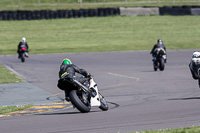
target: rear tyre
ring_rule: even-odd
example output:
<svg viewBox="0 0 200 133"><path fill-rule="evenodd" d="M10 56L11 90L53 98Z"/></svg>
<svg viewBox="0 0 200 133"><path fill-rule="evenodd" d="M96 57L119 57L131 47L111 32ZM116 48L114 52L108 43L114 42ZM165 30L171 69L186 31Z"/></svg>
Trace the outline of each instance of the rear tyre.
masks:
<svg viewBox="0 0 200 133"><path fill-rule="evenodd" d="M200 79L199 77L198 81L199 89L200 87Z"/></svg>
<svg viewBox="0 0 200 133"><path fill-rule="evenodd" d="M84 103L82 97L82 95L78 94L77 90L72 90L69 95L72 103L80 112L85 113L89 112L91 108L91 106L88 100L88 103Z"/></svg>
<svg viewBox="0 0 200 133"><path fill-rule="evenodd" d="M25 58L23 54L21 57L21 62L25 62Z"/></svg>

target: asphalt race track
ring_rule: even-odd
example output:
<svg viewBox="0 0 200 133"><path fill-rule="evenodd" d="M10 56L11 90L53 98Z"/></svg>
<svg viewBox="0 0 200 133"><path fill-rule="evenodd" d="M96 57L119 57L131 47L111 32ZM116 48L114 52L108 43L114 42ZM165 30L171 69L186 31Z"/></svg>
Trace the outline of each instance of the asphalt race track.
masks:
<svg viewBox="0 0 200 133"><path fill-rule="evenodd" d="M135 131L154 130L172 128L179 128L191 126L200 126L200 89L198 86L197 81L193 80L190 72L188 66L193 50L170 50L168 53L168 59L165 71L160 71L154 72L151 58L150 51L107 52L97 53L77 53L55 54L31 55L24 64L19 61L16 55L0 56L0 63L10 67L25 78L30 83L52 94L52 97L64 98L64 93L56 87L58 76L59 67L62 59L66 57L70 58L72 62L81 68L84 68L92 74L98 85L99 90L105 97L109 103L109 110L105 112L100 110L99 108L93 108L90 113L81 113L77 110L70 107L64 109L51 112L3 118L0 119L0 129L2 133L76 133L122 133Z"/></svg>

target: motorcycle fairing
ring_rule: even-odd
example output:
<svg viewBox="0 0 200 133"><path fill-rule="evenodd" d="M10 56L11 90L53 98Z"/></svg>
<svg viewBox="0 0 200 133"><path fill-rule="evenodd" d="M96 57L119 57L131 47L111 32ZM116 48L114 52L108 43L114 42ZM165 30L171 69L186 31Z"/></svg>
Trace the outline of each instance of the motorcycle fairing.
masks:
<svg viewBox="0 0 200 133"><path fill-rule="evenodd" d="M96 84L93 79L90 79L90 88L93 87L97 94L95 97L91 97L90 102L91 102L91 106L98 106L99 107L101 105L99 95L98 89Z"/></svg>

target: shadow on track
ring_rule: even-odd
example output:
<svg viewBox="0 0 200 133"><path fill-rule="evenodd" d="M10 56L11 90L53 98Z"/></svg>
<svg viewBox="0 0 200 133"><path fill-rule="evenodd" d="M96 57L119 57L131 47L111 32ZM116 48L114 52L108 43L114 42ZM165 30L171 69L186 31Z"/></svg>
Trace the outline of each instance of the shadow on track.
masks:
<svg viewBox="0 0 200 133"><path fill-rule="evenodd" d="M144 71L139 71L142 72L150 72L148 73L152 72L156 72L153 70L148 70Z"/></svg>
<svg viewBox="0 0 200 133"><path fill-rule="evenodd" d="M191 97L187 98L179 98L167 99L170 100L198 100L199 99L200 101L200 97Z"/></svg>
<svg viewBox="0 0 200 133"><path fill-rule="evenodd" d="M36 114L34 115L59 115L74 114L85 114L99 112L105 112L103 111L99 109L100 110L91 111L87 113L82 113L78 111L79 112L75 112L78 110L76 110L73 112L59 112L61 113L54 112L50 112L46 113L48 112L44 113ZM108 111L112 109L118 108L120 105L116 103L110 102L106 102L113 106L110 107L109 105L109 110ZM63 110L66 108L62 109Z"/></svg>

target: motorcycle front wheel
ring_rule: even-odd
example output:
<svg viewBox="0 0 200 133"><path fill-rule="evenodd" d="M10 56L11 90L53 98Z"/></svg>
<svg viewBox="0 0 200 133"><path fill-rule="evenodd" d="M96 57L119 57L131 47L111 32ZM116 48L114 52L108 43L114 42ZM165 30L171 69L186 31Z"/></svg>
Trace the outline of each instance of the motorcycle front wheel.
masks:
<svg viewBox="0 0 200 133"><path fill-rule="evenodd" d="M198 81L199 89L200 87L200 79L199 77Z"/></svg>
<svg viewBox="0 0 200 133"><path fill-rule="evenodd" d="M164 59L162 57L160 60L160 70L163 71L165 66L164 61Z"/></svg>
<svg viewBox="0 0 200 133"><path fill-rule="evenodd" d="M99 93L100 101L101 105L99 107L101 110L106 111L108 110L108 105L104 97L100 94Z"/></svg>
<svg viewBox="0 0 200 133"><path fill-rule="evenodd" d="M85 101L84 103L83 95L78 93L78 91L76 90L72 90L69 95L70 97L70 99L72 103L79 111L83 113L87 113L91 110L91 106L89 102L89 99L87 103Z"/></svg>

